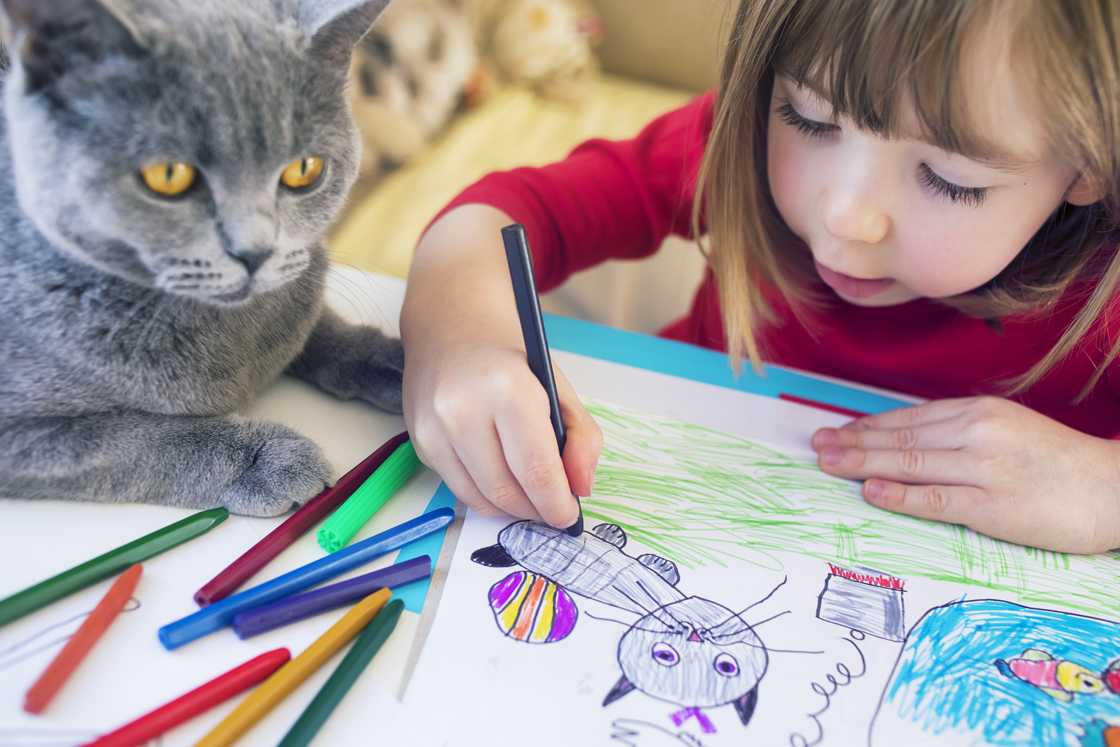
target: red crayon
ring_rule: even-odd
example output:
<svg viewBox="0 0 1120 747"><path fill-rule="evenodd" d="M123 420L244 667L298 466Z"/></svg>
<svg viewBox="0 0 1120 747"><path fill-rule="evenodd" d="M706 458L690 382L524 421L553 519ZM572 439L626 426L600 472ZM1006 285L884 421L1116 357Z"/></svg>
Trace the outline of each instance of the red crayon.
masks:
<svg viewBox="0 0 1120 747"><path fill-rule="evenodd" d="M847 416L854 419L866 416L867 413L831 404L809 399L786 393L780 393L778 396L779 399Z"/></svg>
<svg viewBox="0 0 1120 747"><path fill-rule="evenodd" d="M278 648L262 654L175 699L160 707L89 743L84 747L128 747L134 745L141 745L243 691L265 680L290 659L290 651L286 648Z"/></svg>
<svg viewBox="0 0 1120 747"><path fill-rule="evenodd" d="M39 714L43 711L115 619L134 591L141 575L142 566L136 563L118 577L105 595L25 695L24 710L30 713Z"/></svg>
<svg viewBox="0 0 1120 747"><path fill-rule="evenodd" d="M332 486L324 490L285 521L239 557L194 594L194 600L202 607L227 597L277 555L341 505L393 452L398 446L408 439L408 432L403 432L390 439L369 456L345 474Z"/></svg>

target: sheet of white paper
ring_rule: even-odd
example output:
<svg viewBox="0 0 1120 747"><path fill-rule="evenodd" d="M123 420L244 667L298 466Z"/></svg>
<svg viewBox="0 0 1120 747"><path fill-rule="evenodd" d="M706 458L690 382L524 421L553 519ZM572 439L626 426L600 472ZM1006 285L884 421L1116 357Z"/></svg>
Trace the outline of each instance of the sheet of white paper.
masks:
<svg viewBox="0 0 1120 747"><path fill-rule="evenodd" d="M805 407L558 352L553 357L592 406L607 437L593 498L583 503L589 530L603 520L627 526L627 543L621 548L536 534L521 562L506 568L472 563L471 552L494 545L511 520L467 515L433 625L406 696L408 733L415 745L559 745L922 744L938 734L950 744L1046 743L1080 733L1095 737L1120 719L1120 695L1109 691L1108 666L1120 658L1120 626L1097 617L1116 619L1115 558L1073 558L1012 547L958 529L886 514L862 503L855 485L830 479L815 470L807 439L816 427L843 422L844 418ZM688 603L662 605L658 582L645 577L644 617L616 603L631 573L645 552L676 562L680 597L706 599L724 609L723 627L709 625L692 640ZM1085 669L1080 694L1047 692L1034 679L1031 648L1042 648L1069 673ZM725 679L723 654L733 656L739 697L758 697L746 725L733 704L701 703ZM604 706L624 671L635 673L634 689ZM563 589L535 604L523 600L551 578ZM560 640L530 644L516 628L520 624ZM559 621L568 602L579 610L566 638ZM513 614L503 621L491 606Z"/></svg>
<svg viewBox="0 0 1120 747"><path fill-rule="evenodd" d="M277 525L278 521L233 516L205 535L144 563L144 571L129 611L121 615L41 717L31 717L21 710L24 693L111 584L111 578L0 629L0 745L71 745L126 722L266 650L286 645L295 657L346 611L339 609L241 642L228 628L168 653L156 639L157 628L197 609L192 593ZM13 501L0 499L0 598L192 513L186 510L155 506ZM286 423L318 442L339 476L404 427L402 419L353 402L343 403L286 377L268 389L246 414ZM321 731L323 743L346 743L357 734L371 737L388 728L397 711L393 704L420 617L405 611L392 636ZM331 304L355 322L373 323L394 334L403 286L402 282L343 269L332 272ZM255 728L246 743L265 744L279 741L344 655L339 653ZM356 537L355 542L420 514L439 483L431 472L422 469ZM288 548L249 583L254 584L323 557L312 532ZM165 735L163 745L192 744L239 702L240 696ZM395 553L337 578L341 580L392 564Z"/></svg>

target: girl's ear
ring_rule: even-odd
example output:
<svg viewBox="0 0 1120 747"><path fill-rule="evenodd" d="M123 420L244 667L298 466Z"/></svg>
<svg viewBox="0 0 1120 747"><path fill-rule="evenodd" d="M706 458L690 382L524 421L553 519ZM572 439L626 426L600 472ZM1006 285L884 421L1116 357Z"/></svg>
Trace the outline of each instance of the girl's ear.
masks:
<svg viewBox="0 0 1120 747"><path fill-rule="evenodd" d="M1069 188L1065 196L1065 201L1076 206L1086 206L1097 202L1104 198L1105 189L1095 183L1084 174L1080 174Z"/></svg>

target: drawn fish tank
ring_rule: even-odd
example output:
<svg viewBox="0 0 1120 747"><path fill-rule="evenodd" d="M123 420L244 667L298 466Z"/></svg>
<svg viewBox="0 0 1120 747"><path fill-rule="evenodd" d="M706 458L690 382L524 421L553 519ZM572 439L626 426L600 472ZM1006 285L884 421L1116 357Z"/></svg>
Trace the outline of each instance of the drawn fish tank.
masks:
<svg viewBox="0 0 1120 747"><path fill-rule="evenodd" d="M618 641L617 660L622 672L601 703L605 707L636 690L680 708L671 717L678 726L693 717L706 734L716 729L703 710L731 705L743 726L749 724L757 703L759 684L768 669L768 651L755 631L738 613L717 602L700 597L686 595L678 589L679 573L674 562L651 553L633 557L623 552L627 536L618 525L601 524L575 538L538 522L522 521L507 525L498 535L498 543L475 551L471 560L490 567L521 567L490 587L488 598L499 630L508 637L529 644L547 644L562 640L574 630L579 614L573 595L606 604L637 616Z"/></svg>

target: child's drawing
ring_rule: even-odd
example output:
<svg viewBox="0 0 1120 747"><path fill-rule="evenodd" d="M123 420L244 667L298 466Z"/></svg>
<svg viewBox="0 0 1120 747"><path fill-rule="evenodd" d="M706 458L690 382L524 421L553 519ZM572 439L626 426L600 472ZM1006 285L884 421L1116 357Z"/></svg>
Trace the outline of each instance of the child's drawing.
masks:
<svg viewBox="0 0 1120 747"><path fill-rule="evenodd" d="M953 733L974 744L1005 745L1091 744L1105 746L1120 711L1120 688L1116 687L1116 672L1120 670L1120 623L1064 612L1028 607L998 600L972 600L951 603L928 611L908 634L872 724L871 741L875 744L910 744Z"/></svg>
<svg viewBox="0 0 1120 747"><path fill-rule="evenodd" d="M1079 741L1079 747L1120 747L1120 718L1117 723L1109 723L1103 720L1096 719L1084 727L1084 732Z"/></svg>
<svg viewBox="0 0 1120 747"><path fill-rule="evenodd" d="M79 613L40 628L30 635L0 649L0 673L12 668L24 661L42 652L48 651L64 645L73 635L93 609L88 609ZM132 596L122 609L122 613L138 610L141 605L138 599Z"/></svg>
<svg viewBox="0 0 1120 747"><path fill-rule="evenodd" d="M1120 595L1116 595L1116 579L1120 577L1120 553L1095 556L1078 556L1021 547L976 534L966 528L930 522L877 509L861 500L853 483L822 474L814 459L797 457L767 444L699 425L592 401L587 407L602 428L605 446L596 471L595 494L583 506L586 519L620 525L635 542L675 561L685 571L712 563L739 563L781 573L784 558L790 553L851 569L862 566L885 569L914 583L919 578L980 588L1022 603L1064 608L1108 618L1120 618Z"/></svg>
<svg viewBox="0 0 1120 747"><path fill-rule="evenodd" d="M1105 690L1105 673L1093 671L1072 661L1058 660L1048 652L1040 649L1028 649L1020 655L1009 660L999 659L994 663L999 672L1007 677L1020 680L1037 688L1048 695L1062 702L1071 702L1076 694L1095 695ZM1120 662L1119 657L1112 665L1113 670ZM1115 691L1120 695L1120 688Z"/></svg>
<svg viewBox="0 0 1120 747"><path fill-rule="evenodd" d="M650 553L634 558L622 551L627 539L620 527L603 523L575 538L538 522L522 521L507 526L499 533L497 544L474 551L471 559L486 566L503 567L518 565L528 571L514 573L491 588L489 599L501 632L518 640L540 642L563 639L575 624L576 610L567 592L621 609L639 616L620 638L616 657L623 674L601 703L605 707L634 690L682 707L670 716L677 727L693 717L706 734L716 729L702 710L731 704L744 727L751 719L757 702L758 686L768 667L767 649L755 631L738 613L712 600L686 595L677 588L680 577L674 562ZM509 610L514 598L522 600L519 609Z"/></svg>
<svg viewBox="0 0 1120 747"><path fill-rule="evenodd" d="M890 641L902 641L905 633L904 620L904 582L900 579L866 568L848 569L829 563L830 572L819 596L816 614L818 619Z"/></svg>

